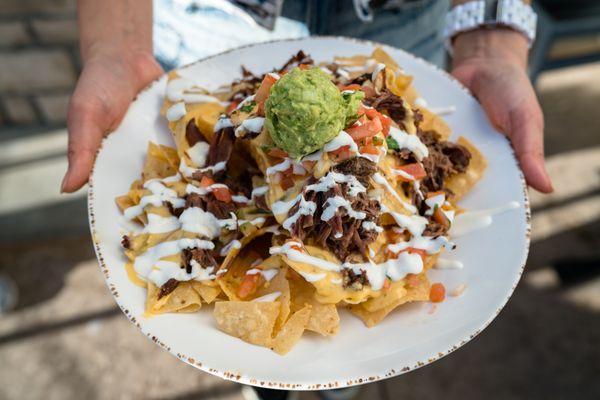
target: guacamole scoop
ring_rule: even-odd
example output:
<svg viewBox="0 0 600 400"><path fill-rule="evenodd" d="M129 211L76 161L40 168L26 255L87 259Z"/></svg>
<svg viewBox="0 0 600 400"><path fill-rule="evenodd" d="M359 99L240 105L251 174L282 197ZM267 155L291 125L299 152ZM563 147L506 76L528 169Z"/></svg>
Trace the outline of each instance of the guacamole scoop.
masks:
<svg viewBox="0 0 600 400"><path fill-rule="evenodd" d="M332 83L329 76L319 68L303 70L297 68L281 78L272 86L270 95L265 104L266 119L265 124L274 143L280 148L286 151L291 157L298 158L322 148L324 144L336 137L345 126L347 120L354 117L364 93L359 91L344 94Z"/></svg>

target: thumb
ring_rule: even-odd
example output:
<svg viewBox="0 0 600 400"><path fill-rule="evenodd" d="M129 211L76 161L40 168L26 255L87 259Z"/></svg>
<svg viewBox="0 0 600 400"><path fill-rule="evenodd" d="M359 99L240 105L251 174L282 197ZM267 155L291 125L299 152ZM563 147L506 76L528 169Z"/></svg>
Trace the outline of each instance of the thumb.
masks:
<svg viewBox="0 0 600 400"><path fill-rule="evenodd" d="M549 193L553 191L552 182L545 168L543 142L543 120L536 100L520 109L511 111L509 117L510 128L507 132L512 143L528 184L535 189L543 193Z"/></svg>
<svg viewBox="0 0 600 400"><path fill-rule="evenodd" d="M68 114L68 129L69 133L68 150L68 169L63 179L61 187L61 192L71 193L82 187L88 180L95 158L96 152L99 147L105 132L109 127L102 126L99 122L104 118L100 118L102 110L91 103L82 103L79 99L76 92L71 101Z"/></svg>

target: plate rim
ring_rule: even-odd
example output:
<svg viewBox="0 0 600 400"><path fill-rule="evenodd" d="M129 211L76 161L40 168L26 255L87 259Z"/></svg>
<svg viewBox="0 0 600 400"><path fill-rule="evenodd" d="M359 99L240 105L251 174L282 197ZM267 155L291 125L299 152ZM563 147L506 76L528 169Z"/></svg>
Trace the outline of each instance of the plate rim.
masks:
<svg viewBox="0 0 600 400"><path fill-rule="evenodd" d="M116 303L128 319L132 323L149 339L185 363L212 375L237 383L273 389L294 390L316 390L341 388L370 383L404 374L415 370L432 363L455 351L469 342L490 325L503 309L511 298L522 276L529 253L531 238L531 215L530 202L527 185L512 145L506 135L499 133L509 144L509 150L518 170L518 175L522 189L523 203L525 214L525 244L521 264L510 289L506 297L495 312L482 323L479 327L459 341L433 357L425 360L418 361L416 365L408 365L390 369L386 373L373 375L367 374L339 381L309 383L297 383L290 381L274 381L258 380L247 375L212 367L183 353L176 352L148 329L130 313L126 305L121 304L120 297L109 273L110 269L105 263L95 226L94 197L94 175L99 154L103 151L104 143L113 131L105 135L97 151L89 177L87 193L87 206L89 227L95 253L107 287ZM199 59L193 62L180 66L176 70L183 69L241 49L267 45L274 43L303 41L334 40L353 42L400 52L427 68L433 69L442 74L456 87L474 99L470 90L448 72L429 62L405 50L375 41L357 38L333 35L312 35L307 37L274 40L248 44L237 47ZM147 85L133 98L132 103L136 101L141 94L152 89L170 71L167 71Z"/></svg>

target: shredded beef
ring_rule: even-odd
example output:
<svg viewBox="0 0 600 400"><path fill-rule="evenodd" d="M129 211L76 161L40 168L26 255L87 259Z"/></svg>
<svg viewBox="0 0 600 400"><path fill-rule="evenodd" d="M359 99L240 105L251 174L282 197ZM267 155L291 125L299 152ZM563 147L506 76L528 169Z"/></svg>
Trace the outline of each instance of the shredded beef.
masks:
<svg viewBox="0 0 600 400"><path fill-rule="evenodd" d="M185 209L185 207L182 207L176 208L169 202L163 202L163 205L167 207L170 213L171 214L176 217L178 218L182 213Z"/></svg>
<svg viewBox="0 0 600 400"><path fill-rule="evenodd" d="M373 107L378 111L385 111L399 126L403 127L406 116L406 110L402 98L395 95L386 89L381 92L378 96L366 99L364 102Z"/></svg>
<svg viewBox="0 0 600 400"><path fill-rule="evenodd" d="M160 291L158 295L158 300L174 291L177 286L178 286L179 282L178 280L171 278L173 279L170 279L165 283L161 286Z"/></svg>
<svg viewBox="0 0 600 400"><path fill-rule="evenodd" d="M357 274L353 269L349 268L344 268L341 270L342 276L342 283L344 288L350 288L354 290L362 290L364 286L368 284L369 282L368 278L365 271L361 269Z"/></svg>
<svg viewBox="0 0 600 400"><path fill-rule="evenodd" d="M235 136L233 127L228 127L222 129L214 134L210 144L209 153L207 163L207 165L212 166L224 161L227 162L233 150Z"/></svg>
<svg viewBox="0 0 600 400"><path fill-rule="evenodd" d="M196 207L200 208L215 215L216 218L221 219L225 219L230 218L230 213L235 211L236 206L234 202L223 202L216 199L213 193L209 193L205 195L201 195L197 193L190 193L185 196L186 203L185 204L185 208Z"/></svg>
<svg viewBox="0 0 600 400"><path fill-rule="evenodd" d="M355 176L363 185L368 186L368 181L371 176L377 171L377 167L375 163L363 157L355 157L346 160L339 164L334 167L334 170L343 174L348 175Z"/></svg>
<svg viewBox="0 0 600 400"><path fill-rule="evenodd" d="M354 197L349 196L347 184L338 184L326 192L304 191L304 197L306 201L314 201L317 205L316 212L312 215L301 215L292 227L292 236L302 240L309 236L323 247L331 250L337 257L343 261L350 255L357 252L366 258L367 246L377 238L377 232L370 230L365 230L362 226L362 222L367 221L377 222L380 214L380 204L375 200L369 199L364 192ZM350 217L346 209L341 206L332 218L324 222L321 217L327 198L341 196L348 200L355 211L363 211L366 215L366 219L360 220ZM288 214L293 215L299 210L299 204L295 204L290 210Z"/></svg>
<svg viewBox="0 0 600 400"><path fill-rule="evenodd" d="M186 127L186 140L188 143L190 147L201 141L206 141L204 137L198 128L195 122L195 119L191 119L188 123Z"/></svg>
<svg viewBox="0 0 600 400"><path fill-rule="evenodd" d="M368 73L365 73L351 80L348 84L355 84L362 85L364 82L369 81L371 80L372 74Z"/></svg>
<svg viewBox="0 0 600 400"><path fill-rule="evenodd" d="M218 267L218 264L213 255L209 250L197 248L187 248L182 251L182 264L188 274L192 273L192 268L191 261L194 260L203 268L213 267L214 268Z"/></svg>
<svg viewBox="0 0 600 400"><path fill-rule="evenodd" d="M286 71L290 70L300 65L312 65L315 63L310 56L306 54L301 50L293 56L283 65L279 71L280 73Z"/></svg>
<svg viewBox="0 0 600 400"><path fill-rule="evenodd" d="M129 250L130 248L131 250L131 240L129 236L128 235L124 235L122 238L121 243L122 247Z"/></svg>
<svg viewBox="0 0 600 400"><path fill-rule="evenodd" d="M444 190L444 182L446 178L453 174L465 171L469 164L471 156L470 152L463 146L448 141L440 140L440 136L434 131L422 131L418 130L418 135L422 142L427 146L429 154L423 161L423 165L427 175L423 180L421 186L424 193Z"/></svg>
<svg viewBox="0 0 600 400"><path fill-rule="evenodd" d="M448 231L449 230L449 226L445 226L435 221L431 220L429 220L427 225L423 233L423 236L436 237L445 235Z"/></svg>
<svg viewBox="0 0 600 400"><path fill-rule="evenodd" d="M259 196L254 196L253 199L255 204L258 208L262 210L269 211L269 209L268 205L266 201L266 195L261 195Z"/></svg>

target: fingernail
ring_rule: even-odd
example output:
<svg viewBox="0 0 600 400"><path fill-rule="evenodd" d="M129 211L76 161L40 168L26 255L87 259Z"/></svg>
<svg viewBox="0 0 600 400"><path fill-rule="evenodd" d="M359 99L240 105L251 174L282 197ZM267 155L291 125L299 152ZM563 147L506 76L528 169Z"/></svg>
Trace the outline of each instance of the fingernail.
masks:
<svg viewBox="0 0 600 400"><path fill-rule="evenodd" d="M69 172L69 170L68 169L64 176L61 184L60 193L65 193L65 187L68 180Z"/></svg>

